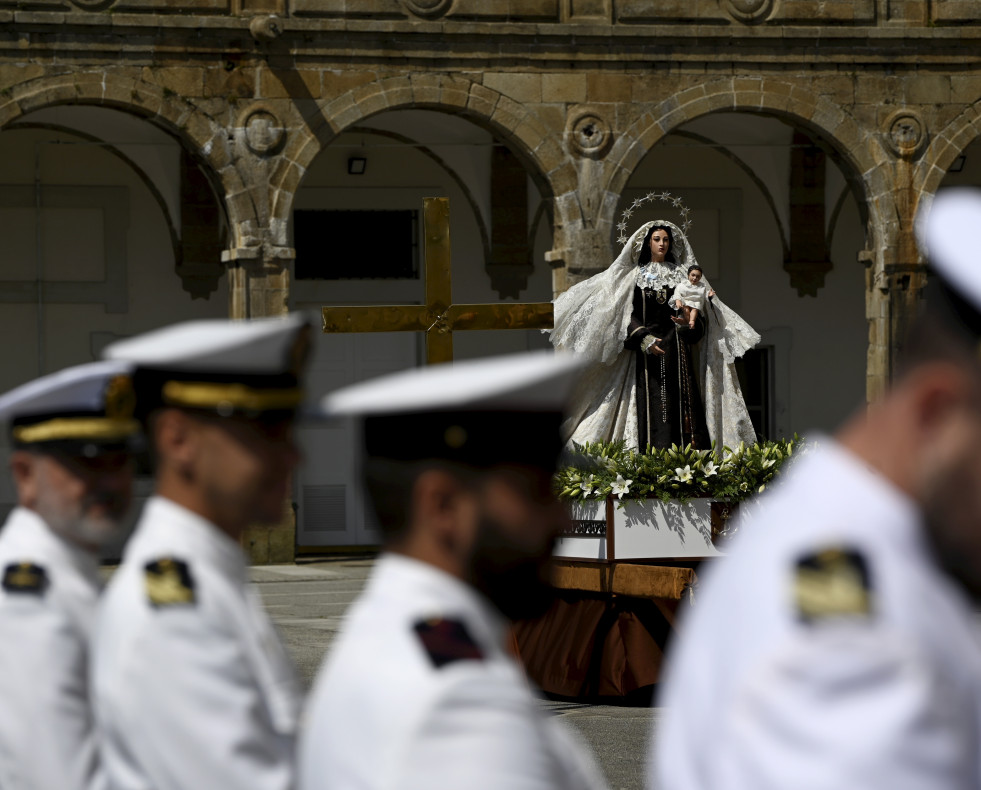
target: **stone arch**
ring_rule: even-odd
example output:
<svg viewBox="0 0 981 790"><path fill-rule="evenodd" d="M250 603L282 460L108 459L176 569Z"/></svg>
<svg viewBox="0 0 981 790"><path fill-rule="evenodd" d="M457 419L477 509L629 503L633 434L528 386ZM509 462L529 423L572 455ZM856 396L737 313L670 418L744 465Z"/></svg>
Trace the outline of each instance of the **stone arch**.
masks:
<svg viewBox="0 0 981 790"><path fill-rule="evenodd" d="M874 249L882 242L882 218L887 212L886 204L892 199L891 188L859 123L839 105L827 98L811 93L794 84L766 78L734 77L716 80L687 89L657 104L618 136L607 158L618 165L610 170L604 205L611 212L615 211L619 195L639 163L655 145L669 133L689 121L716 112L761 112L785 119L812 131L832 149L831 154L845 165L842 170L849 182L858 187L864 200L859 201L868 230L870 246ZM613 226L612 214L602 219Z"/></svg>
<svg viewBox="0 0 981 790"><path fill-rule="evenodd" d="M220 123L189 101L153 82L113 74L103 70L69 72L35 78L10 86L0 97L0 130L35 110L60 105L95 105L118 110L143 118L168 132L198 161L224 206L233 234L241 227L257 224L258 214L246 180L240 174L230 145L228 132Z"/></svg>
<svg viewBox="0 0 981 790"><path fill-rule="evenodd" d="M490 230L484 217L470 188L451 166L431 149L420 142L409 137L395 132L354 126L347 130L347 132L384 137L408 145L414 146L418 152L442 169L458 187L464 195L477 224L481 240L481 245L485 259L490 260L491 251Z"/></svg>
<svg viewBox="0 0 981 790"><path fill-rule="evenodd" d="M703 135L688 131L677 130L674 134L712 148L745 174L748 179L755 185L767 206L770 215L777 228L784 256L788 253L788 242L786 229L777 209L773 196L764 182L745 161L723 145L718 143Z"/></svg>
<svg viewBox="0 0 981 790"><path fill-rule="evenodd" d="M120 161L135 174L150 194L162 216L166 225L175 259L179 258L180 241L173 216L159 188L141 167L118 148L88 133L66 126L49 123L37 123L26 120L10 124L7 128L30 130L44 130L74 137L88 143L98 145L104 152Z"/></svg>
<svg viewBox="0 0 981 790"><path fill-rule="evenodd" d="M391 77L359 87L321 104L316 121L293 133L271 178L271 216L278 222L288 222L293 200L307 169L315 158L337 135L382 112L401 109L425 109L458 115L474 122L495 134L512 147L545 198L552 198L555 209L564 220L568 213L578 217L578 205L575 199L576 172L559 141L562 134L548 128L534 112L503 94L466 79L448 75L414 74L410 76Z"/></svg>
<svg viewBox="0 0 981 790"><path fill-rule="evenodd" d="M943 179L956 158L973 142L981 136L981 99L968 106L933 137L924 152L917 170L916 179L920 196L934 194L938 190Z"/></svg>

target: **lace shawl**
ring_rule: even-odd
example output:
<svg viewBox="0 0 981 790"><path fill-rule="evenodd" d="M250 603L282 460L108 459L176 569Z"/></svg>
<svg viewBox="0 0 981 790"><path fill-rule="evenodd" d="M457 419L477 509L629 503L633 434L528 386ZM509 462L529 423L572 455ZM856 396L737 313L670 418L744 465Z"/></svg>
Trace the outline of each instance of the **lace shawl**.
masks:
<svg viewBox="0 0 981 790"><path fill-rule="evenodd" d="M685 235L675 224L657 219L638 227L610 267L569 289L554 300L555 323L549 338L557 350L578 352L591 362L578 384L563 429L568 442L609 441L623 439L629 447L638 448L634 352L623 347L630 318L640 249L651 225L670 228L673 239L672 251L678 263L673 267L667 263L666 279L673 286L686 280L686 271L696 260ZM736 376L734 360L759 343L760 336L716 295L705 310L706 330L701 349L701 382L708 433L719 449L757 441ZM712 286L703 278L707 291Z"/></svg>

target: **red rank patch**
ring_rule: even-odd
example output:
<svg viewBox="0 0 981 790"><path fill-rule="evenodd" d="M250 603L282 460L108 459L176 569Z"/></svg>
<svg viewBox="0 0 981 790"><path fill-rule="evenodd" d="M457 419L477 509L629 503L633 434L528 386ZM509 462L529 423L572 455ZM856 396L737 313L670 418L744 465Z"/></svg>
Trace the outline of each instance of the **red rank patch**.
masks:
<svg viewBox="0 0 981 790"><path fill-rule="evenodd" d="M482 660L484 656L480 648L471 636L465 625L461 621L436 618L416 622L414 628L436 669L459 660Z"/></svg>

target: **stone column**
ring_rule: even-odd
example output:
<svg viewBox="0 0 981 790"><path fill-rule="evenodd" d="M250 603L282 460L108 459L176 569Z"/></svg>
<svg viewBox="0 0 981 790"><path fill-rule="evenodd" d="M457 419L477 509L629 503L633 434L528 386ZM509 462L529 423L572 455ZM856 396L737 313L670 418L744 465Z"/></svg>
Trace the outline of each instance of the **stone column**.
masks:
<svg viewBox="0 0 981 790"><path fill-rule="evenodd" d="M880 243L879 251L865 251L859 257L867 266L867 316L870 322L867 376L867 401L871 403L881 398L896 372L908 331L917 314L920 299L928 277L915 242L914 223L920 198L914 175L914 164L929 140L926 125L918 113L902 107L886 119L882 137L885 157L879 172L879 189L874 190L878 216L885 218L877 233Z"/></svg>
<svg viewBox="0 0 981 790"><path fill-rule="evenodd" d="M221 254L228 267L228 313L230 318L260 318L266 316L285 315L288 311L290 287L290 264L296 253L288 247L261 244L257 246L232 248ZM249 527L242 535L242 546L254 565L270 565L275 563L292 562L296 556L296 513L291 500L283 505L283 519L278 525Z"/></svg>
<svg viewBox="0 0 981 790"><path fill-rule="evenodd" d="M229 187L235 192L225 197L232 214L234 246L221 254L229 276L229 316L234 319L248 319L286 315L289 309L290 265L296 252L288 246L287 220L275 218L271 209L273 176L284 163L280 154L287 140L288 129L281 119L280 108L262 100L251 102L240 111L233 129L234 149L234 178L229 179ZM291 563L295 558L296 522L293 501L284 502L282 522L276 525L251 527L242 535L242 544L254 564ZM251 30L258 40L267 40L267 33L275 33L275 18L266 18Z"/></svg>
<svg viewBox="0 0 981 790"><path fill-rule="evenodd" d="M870 404L881 399L889 382L890 356L889 287L883 272L881 262L876 262L874 251L864 250L859 253L859 262L865 264L866 308L866 317L869 325L866 378L866 401Z"/></svg>
<svg viewBox="0 0 981 790"><path fill-rule="evenodd" d="M553 291L556 296L575 284L607 268L614 258L610 240L611 234L611 226L605 222L600 228L585 228L578 224L574 227L556 227L553 249L545 253L545 259L553 267Z"/></svg>
<svg viewBox="0 0 981 790"><path fill-rule="evenodd" d="M872 403L881 398L895 373L902 353L906 335L918 312L920 299L927 280L925 267L917 260L889 262L877 269L870 266L867 270L867 316L869 320L869 345L867 365L867 402Z"/></svg>
<svg viewBox="0 0 981 790"><path fill-rule="evenodd" d="M554 213L555 221L553 249L545 254L546 261L553 267L553 290L555 295L609 267L615 256L612 240L618 194L608 191L611 169L618 166L607 161L606 157L612 147L614 135L608 116L611 110L608 106L582 104L573 106L567 114L564 141L572 166L562 170L563 177L554 181L555 190ZM580 3L580 10L584 10L589 3Z"/></svg>
<svg viewBox="0 0 981 790"><path fill-rule="evenodd" d="M265 245L236 248L224 251L222 259L228 265L229 287L229 316L234 319L241 319L283 315L287 314L290 283L290 264L295 256L295 251L288 247Z"/></svg>
<svg viewBox="0 0 981 790"><path fill-rule="evenodd" d="M909 190L899 190L895 196L896 219L883 229L885 246L877 257L870 251L863 251L858 258L867 265L866 282L866 304L869 323L869 343L867 373L867 402L872 403L881 398L896 372L904 347L906 336L919 310L919 302L927 280L926 270L916 247L913 226L917 201L910 199Z"/></svg>

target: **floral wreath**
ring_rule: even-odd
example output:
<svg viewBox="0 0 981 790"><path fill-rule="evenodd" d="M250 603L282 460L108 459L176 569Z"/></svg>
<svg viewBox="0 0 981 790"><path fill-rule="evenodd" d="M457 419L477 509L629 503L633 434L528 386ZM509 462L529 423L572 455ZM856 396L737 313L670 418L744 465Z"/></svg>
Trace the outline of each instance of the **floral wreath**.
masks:
<svg viewBox="0 0 981 790"><path fill-rule="evenodd" d="M641 198L635 199L631 205L622 212L620 220L616 226L619 232L618 243L623 244L627 242L626 230L627 222L631 217L635 210L646 203L661 202L669 203L680 211L683 220L680 226L683 233L687 236L692 223L690 216L690 210L680 198L666 191L660 193L652 192Z"/></svg>

